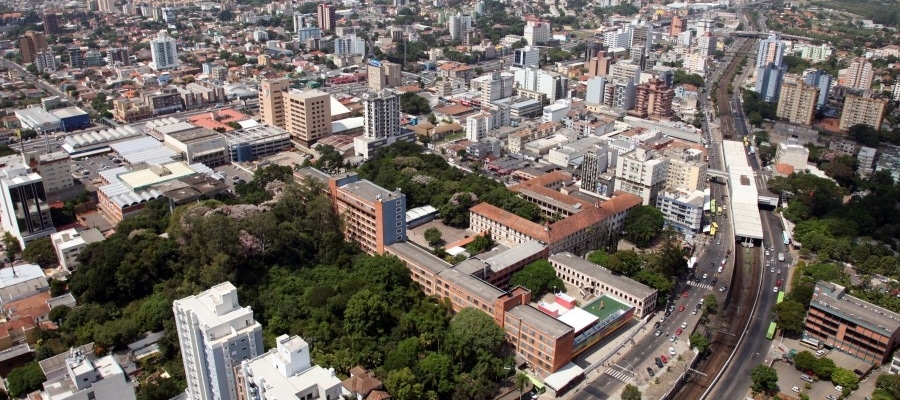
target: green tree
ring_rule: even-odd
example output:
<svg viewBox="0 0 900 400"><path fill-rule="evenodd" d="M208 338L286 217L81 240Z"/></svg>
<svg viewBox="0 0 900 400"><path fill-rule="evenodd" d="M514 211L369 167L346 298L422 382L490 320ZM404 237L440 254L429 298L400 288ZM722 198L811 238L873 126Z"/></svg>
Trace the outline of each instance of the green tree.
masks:
<svg viewBox="0 0 900 400"><path fill-rule="evenodd" d="M778 389L778 379L777 372L774 368L761 364L753 368L751 372L752 387L753 391L771 394L777 393Z"/></svg>
<svg viewBox="0 0 900 400"><path fill-rule="evenodd" d="M493 242L489 236L485 235L479 235L471 242L464 247L468 253L473 255L481 253L488 250L493 246Z"/></svg>
<svg viewBox="0 0 900 400"><path fill-rule="evenodd" d="M802 333L806 314L806 310L801 303L791 300L786 300L781 303L777 304L772 308L777 322L781 328L789 332L796 333Z"/></svg>
<svg viewBox="0 0 900 400"><path fill-rule="evenodd" d="M431 353L420 360L416 369L421 380L425 385L427 390L432 390L442 396L445 396L454 390L454 368L452 360L447 354Z"/></svg>
<svg viewBox="0 0 900 400"><path fill-rule="evenodd" d="M831 380L835 385L839 385L850 390L856 390L859 385L859 377L851 370L839 367L835 367L831 374Z"/></svg>
<svg viewBox="0 0 900 400"><path fill-rule="evenodd" d="M435 247L439 246L443 242L442 233L438 228L434 227L429 227L424 233L424 237L430 246Z"/></svg>
<svg viewBox="0 0 900 400"><path fill-rule="evenodd" d="M521 270L512 275L510 282L510 287L522 286L531 291L534 298L539 298L552 288L562 289L564 285L563 281L557 276L554 268L548 261L541 259L533 262L527 265Z"/></svg>
<svg viewBox="0 0 900 400"><path fill-rule="evenodd" d="M817 376L824 379L831 377L836 368L834 361L829 358L824 357L816 360L816 361L813 367L813 373Z"/></svg>
<svg viewBox="0 0 900 400"><path fill-rule="evenodd" d="M15 398L19 398L33 391L41 389L43 383L46 379L37 362L33 362L23 366L12 369L7 376L7 388L9 395Z"/></svg>
<svg viewBox="0 0 900 400"><path fill-rule="evenodd" d="M5 232L3 238L3 243L7 256L11 260L9 261L14 261L15 257L21 250L21 246L19 240L9 232Z"/></svg>
<svg viewBox="0 0 900 400"><path fill-rule="evenodd" d="M454 316L450 323L445 340L445 347L447 351L456 361L461 363L464 369L472 370L479 364L489 362L493 359L501 359L504 355L505 331L495 324L492 317L480 310L473 308L464 308ZM499 375L500 371L494 371L486 370L484 375L490 379Z"/></svg>
<svg viewBox="0 0 900 400"><path fill-rule="evenodd" d="M317 169L324 170L334 170L342 167L344 163L342 155L331 145L321 145L316 147L319 157L313 164Z"/></svg>
<svg viewBox="0 0 900 400"><path fill-rule="evenodd" d="M624 222L625 234L627 238L640 248L645 248L658 236L662 229L664 224L664 218L662 212L651 206L640 206L631 210L626 217Z"/></svg>
<svg viewBox="0 0 900 400"><path fill-rule="evenodd" d="M698 334L692 334L689 338L691 348L696 348L700 354L704 354L708 350L711 343L709 339L702 335Z"/></svg>
<svg viewBox="0 0 900 400"><path fill-rule="evenodd" d="M606 266L609 255L607 252L601 249L602 250L598 250L591 252L588 256L588 260L593 263L602 266Z"/></svg>
<svg viewBox="0 0 900 400"><path fill-rule="evenodd" d="M810 352L805 350L796 354L794 358L794 365L797 370L804 372L812 372L817 362L817 358Z"/></svg>
<svg viewBox="0 0 900 400"><path fill-rule="evenodd" d="M29 262L37 264L45 268L52 267L58 265L58 258L55 250L49 238L41 238L31 241L22 253L22 259Z"/></svg>
<svg viewBox="0 0 900 400"><path fill-rule="evenodd" d="M878 377L876 383L876 389L883 390L889 395L895 399L900 399L900 375L894 374L883 374Z"/></svg>
<svg viewBox="0 0 900 400"><path fill-rule="evenodd" d="M519 389L520 399L521 399L524 393L525 388L530 384L530 379L527 374L522 372L518 372L514 378L514 383L515 387Z"/></svg>
<svg viewBox="0 0 900 400"><path fill-rule="evenodd" d="M600 265L616 273L629 277L634 277L642 268L644 264L644 261L638 253L632 250L621 250L613 253L606 257L605 256L606 262Z"/></svg>
<svg viewBox="0 0 900 400"><path fill-rule="evenodd" d="M718 310L718 304L715 295L711 294L704 297L704 307L707 313L712 314L717 314Z"/></svg>
<svg viewBox="0 0 900 400"><path fill-rule="evenodd" d="M389 372L384 382L386 389L391 393L392 397L401 400L426 400L424 386L409 368L402 369Z"/></svg>
<svg viewBox="0 0 900 400"><path fill-rule="evenodd" d="M385 329L392 326L391 321L390 307L388 303L384 298L382 294L374 292L368 289L363 289L352 296L347 303L346 309L344 313L344 323L346 332L349 334L355 333L368 336L374 336L377 334L383 333Z"/></svg>
<svg viewBox="0 0 900 400"><path fill-rule="evenodd" d="M385 370L390 371L399 370L405 368L411 368L415 366L419 359L420 347L419 339L415 337L410 337L399 342L394 350L388 352L383 365Z"/></svg>
<svg viewBox="0 0 900 400"><path fill-rule="evenodd" d="M431 107L426 99L412 92L404 92L400 98L400 104L401 110L405 113L416 115L422 115L431 113Z"/></svg>
<svg viewBox="0 0 900 400"><path fill-rule="evenodd" d="M636 386L629 384L627 384L624 389L620 399L624 400L642 400L642 394Z"/></svg>

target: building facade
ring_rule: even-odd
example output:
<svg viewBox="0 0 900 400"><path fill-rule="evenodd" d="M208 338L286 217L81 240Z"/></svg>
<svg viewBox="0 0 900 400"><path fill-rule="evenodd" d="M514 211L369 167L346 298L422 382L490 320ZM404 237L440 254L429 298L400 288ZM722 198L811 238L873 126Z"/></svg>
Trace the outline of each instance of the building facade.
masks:
<svg viewBox="0 0 900 400"><path fill-rule="evenodd" d="M650 313L656 308L658 291L624 276L614 274L609 270L601 266L588 261L571 253L564 252L551 255L548 260L554 268L557 276L567 284L574 286L580 290L598 297L605 295L613 297L635 306L634 318L642 318Z"/></svg>
<svg viewBox="0 0 900 400"><path fill-rule="evenodd" d="M847 74L844 78L844 82L843 86L851 88L866 90L871 87L874 73L872 64L865 57L857 57L852 60L847 70Z"/></svg>
<svg viewBox="0 0 900 400"><path fill-rule="evenodd" d="M310 345L298 336L281 335L275 339L276 347L257 357L242 362L236 370L238 400L268 400L291 399L316 400L339 400L341 396L341 381L336 377L333 369L327 369L311 364Z"/></svg>
<svg viewBox="0 0 900 400"><path fill-rule="evenodd" d="M819 90L817 87L808 85L802 82L784 82L781 88L776 111L777 118L785 119L792 123L804 125L811 125L818 101L819 97Z"/></svg>
<svg viewBox="0 0 900 400"><path fill-rule="evenodd" d="M880 129L887 106L888 100L852 95L846 95L843 108L839 122L839 127L842 131L846 131L853 126L859 124L867 125L876 129Z"/></svg>
<svg viewBox="0 0 900 400"><path fill-rule="evenodd" d="M158 34L157 37L150 41L152 61L150 65L155 71L178 68L178 57L175 39L169 36L165 30L161 30Z"/></svg>
<svg viewBox="0 0 900 400"><path fill-rule="evenodd" d="M774 64L779 67L783 64L784 43L777 35L773 34L766 39L760 41L759 44L755 67L759 68Z"/></svg>
<svg viewBox="0 0 900 400"><path fill-rule="evenodd" d="M283 94L284 108L285 129L290 132L293 140L304 147L309 147L319 140L332 134L331 111L331 98L329 94L320 90L300 91L293 90Z"/></svg>
<svg viewBox="0 0 900 400"><path fill-rule="evenodd" d="M665 186L669 165L668 158L660 156L656 151L643 147L638 147L632 152L618 158L616 169L616 190L632 194L641 198L644 205L654 205L658 193Z"/></svg>
<svg viewBox="0 0 900 400"><path fill-rule="evenodd" d="M23 36L18 38L20 52L22 56L22 61L24 64L35 63L35 58L38 52L48 50L48 45L44 33L32 31L27 31Z"/></svg>
<svg viewBox="0 0 900 400"><path fill-rule="evenodd" d="M662 212L666 225L671 227L679 232L688 234L697 233L702 229L702 222L704 203L704 192L699 190L690 191L672 190L663 190L657 195L656 204L656 208Z"/></svg>
<svg viewBox="0 0 900 400"><path fill-rule="evenodd" d="M6 166L0 173L0 217L0 225L4 230L16 237L23 249L27 247L27 243L35 239L46 237L55 232L42 178L39 174L32 172L27 167L12 167Z"/></svg>
<svg viewBox="0 0 900 400"><path fill-rule="evenodd" d="M317 6L317 19L318 27L323 31L334 31L336 24L336 10L333 4L327 3L322 3Z"/></svg>
<svg viewBox="0 0 900 400"><path fill-rule="evenodd" d="M281 128L285 128L285 116L284 109L285 105L284 98L284 93L288 91L290 84L289 80L285 79L278 79L274 80L263 80L260 84L259 97L259 101L261 117L263 123Z"/></svg>
<svg viewBox="0 0 900 400"><path fill-rule="evenodd" d="M70 272L77 270L77 258L88 244L105 240L105 237L95 228L79 231L73 227L69 229L51 234L50 239L59 261L60 265Z"/></svg>
<svg viewBox="0 0 900 400"><path fill-rule="evenodd" d="M635 107L631 114L642 118L647 118L657 120L669 120L673 116L672 105L672 101L674 98L674 89L667 86L663 81L653 78L649 82L638 85L636 89Z"/></svg>
<svg viewBox="0 0 900 400"><path fill-rule="evenodd" d="M786 69L774 63L770 63L757 68L755 91L760 94L761 99L768 102L772 102L777 101L784 75Z"/></svg>
<svg viewBox="0 0 900 400"><path fill-rule="evenodd" d="M173 308L187 384L187 394L191 400L230 400L237 399L237 382L235 376L235 369L242 361L252 359L263 352L262 329L260 324L254 320L252 310L248 307L241 307L238 302L237 289L229 282L224 282L194 296L174 301Z"/></svg>

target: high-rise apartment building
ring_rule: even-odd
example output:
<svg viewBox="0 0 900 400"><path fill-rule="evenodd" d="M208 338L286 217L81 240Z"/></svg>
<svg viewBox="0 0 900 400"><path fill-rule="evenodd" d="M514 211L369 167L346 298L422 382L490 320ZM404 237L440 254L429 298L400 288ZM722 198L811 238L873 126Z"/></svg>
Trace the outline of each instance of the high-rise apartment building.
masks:
<svg viewBox="0 0 900 400"><path fill-rule="evenodd" d="M714 57L717 46L717 37L710 33L706 33L706 34L699 36L697 42L698 52L701 57Z"/></svg>
<svg viewBox="0 0 900 400"><path fill-rule="evenodd" d="M636 87L635 107L631 114L642 118L648 118L658 120L670 120L673 114L672 105L672 101L674 98L674 89L669 87L661 80L654 78L649 81Z"/></svg>
<svg viewBox="0 0 900 400"><path fill-rule="evenodd" d="M59 24L59 14L52 12L47 12L42 15L42 19L44 31L45 35L57 35L62 33Z"/></svg>
<svg viewBox="0 0 900 400"><path fill-rule="evenodd" d="M156 71L168 69L172 69L178 67L178 57L175 39L168 35L164 29L158 33L156 38L150 41L152 62L149 66Z"/></svg>
<svg viewBox="0 0 900 400"><path fill-rule="evenodd" d="M402 85L402 65L386 61L381 61L371 60L367 66L368 84L369 89L376 92Z"/></svg>
<svg viewBox="0 0 900 400"><path fill-rule="evenodd" d="M673 36L677 36L683 32L687 31L687 18L679 16L673 16L670 27L669 35L675 37Z"/></svg>
<svg viewBox="0 0 900 400"><path fill-rule="evenodd" d="M35 67L39 73L48 72L53 72L57 70L57 66L55 54L49 49L44 49L46 50L41 50L35 53L34 57L34 63Z"/></svg>
<svg viewBox="0 0 900 400"><path fill-rule="evenodd" d="M22 59L24 64L34 63L35 58L37 53L48 49L48 47L44 34L40 32L31 31L27 31L23 36L18 38L20 52L22 55Z"/></svg>
<svg viewBox="0 0 900 400"><path fill-rule="evenodd" d="M851 127L858 124L863 124L878 129L881 127L882 122L887 106L888 100L852 95L847 95L844 100L844 104L839 123L839 127L842 131L846 131Z"/></svg>
<svg viewBox="0 0 900 400"><path fill-rule="evenodd" d="M804 78L804 84L815 86L818 88L819 92L816 104L817 109L822 109L827 103L829 93L831 89L832 78L828 73L823 70L810 70L805 73Z"/></svg>
<svg viewBox="0 0 900 400"><path fill-rule="evenodd" d="M756 68L764 67L770 64L774 64L779 67L783 64L784 43L778 35L772 34L766 39L760 41L756 61Z"/></svg>
<svg viewBox="0 0 900 400"><path fill-rule="evenodd" d="M816 108L817 101L819 97L819 88L809 85L799 81L793 80L784 82L782 85L777 105L776 114L778 118L785 119L792 123L806 125L811 125Z"/></svg>
<svg viewBox="0 0 900 400"><path fill-rule="evenodd" d="M332 134L330 95L325 92L317 90L303 91L293 90L283 94L285 129L290 133L293 140L305 147L310 147L317 141Z"/></svg>
<svg viewBox="0 0 900 400"><path fill-rule="evenodd" d="M98 11L102 13L114 13L117 11L116 6L116 0L97 0L98 6Z"/></svg>
<svg viewBox="0 0 900 400"><path fill-rule="evenodd" d="M783 79L785 68L774 63L770 63L762 67L757 68L757 73L755 87L755 91L760 94L761 99L768 102L773 102L777 100L780 93L780 89Z"/></svg>
<svg viewBox="0 0 900 400"><path fill-rule="evenodd" d="M400 129L399 121L400 111L400 104L399 97L395 92L387 90L376 92L370 92L363 96L364 114L365 123L364 128L364 136L372 138L384 138L394 136L398 134Z"/></svg>
<svg viewBox="0 0 900 400"><path fill-rule="evenodd" d="M636 87L633 80L613 80L612 82L608 82L605 86L604 102L607 106L627 111L633 109L635 105L636 91Z"/></svg>
<svg viewBox="0 0 900 400"><path fill-rule="evenodd" d="M333 369L326 369L311 363L311 352L309 344L298 336L281 335L275 339L277 347L257 357L243 362L237 369L236 374L238 382L238 400L269 400L292 399L315 400L336 400L341 398L341 380L336 377Z"/></svg>
<svg viewBox="0 0 900 400"><path fill-rule="evenodd" d="M18 166L6 165L0 172L0 225L5 231L16 237L24 249L31 240L49 236L55 232L45 191L42 177L25 166Z"/></svg>
<svg viewBox="0 0 900 400"><path fill-rule="evenodd" d="M606 180L601 178L602 174L606 173L610 167L615 165L617 152L616 150L610 151L609 146L605 143L593 145L584 153L584 159L581 168L582 179L581 184L581 189L594 193L602 194L611 192L607 186Z"/></svg>
<svg viewBox="0 0 900 400"><path fill-rule="evenodd" d="M852 60L847 70L843 86L851 88L867 90L871 88L874 73L872 64L865 57L857 57Z"/></svg>
<svg viewBox="0 0 900 400"><path fill-rule="evenodd" d="M567 98L568 79L566 76L532 67L527 67L515 71L515 81L518 86L523 89L543 94L548 103L552 103L559 99Z"/></svg>
<svg viewBox="0 0 900 400"><path fill-rule="evenodd" d="M598 105L605 104L604 98L606 91L606 86L608 82L607 78L603 76L593 76L588 79L587 86L584 99L587 104L592 105Z"/></svg>
<svg viewBox="0 0 900 400"><path fill-rule="evenodd" d="M472 87L479 86L482 93L482 107L489 105L494 101L512 96L514 92L514 75L507 72L495 71L489 74L472 80Z"/></svg>
<svg viewBox="0 0 900 400"><path fill-rule="evenodd" d="M676 189L691 191L704 189L707 177L708 163L704 161L703 153L701 150L693 148L681 148L668 151L665 154L669 161L666 176L666 187Z"/></svg>
<svg viewBox="0 0 900 400"><path fill-rule="evenodd" d="M545 43L551 39L551 29L550 24L551 23L534 18L530 18L526 20L523 37L527 41L528 45L533 46Z"/></svg>
<svg viewBox="0 0 900 400"><path fill-rule="evenodd" d="M612 63L611 58L607 56L605 51L599 51L595 57L588 60L588 77L604 76L608 76Z"/></svg>
<svg viewBox="0 0 900 400"><path fill-rule="evenodd" d="M289 80L285 79L277 79L273 80L264 80L260 83L259 96L259 102L262 122L269 125L285 128L284 97L284 93L288 91L290 84Z"/></svg>
<svg viewBox="0 0 900 400"><path fill-rule="evenodd" d="M336 25L336 9L332 4L328 3L322 3L317 6L317 21L319 28L323 31L333 31Z"/></svg>
<svg viewBox="0 0 900 400"><path fill-rule="evenodd" d="M262 326L254 320L253 311L248 307L241 307L238 301L237 289L229 282L224 282L194 296L187 297L174 302L173 307L180 347L183 360L188 396L190 400L237 400L235 369L242 361L251 359L263 353Z"/></svg>
<svg viewBox="0 0 900 400"><path fill-rule="evenodd" d="M334 55L365 55L366 51L366 42L363 38L359 37L355 34L350 34L343 37L335 38L334 43Z"/></svg>
<svg viewBox="0 0 900 400"><path fill-rule="evenodd" d="M459 12L455 15L453 15L448 18L448 28L451 40L456 40L463 41L467 33L472 27L472 20L471 16L466 16Z"/></svg>
<svg viewBox="0 0 900 400"><path fill-rule="evenodd" d="M640 146L632 152L618 158L616 169L616 179L615 186L617 191L622 191L633 194L641 198L644 205L655 205L658 193L665 186L669 164L669 159L661 156L654 150Z"/></svg>

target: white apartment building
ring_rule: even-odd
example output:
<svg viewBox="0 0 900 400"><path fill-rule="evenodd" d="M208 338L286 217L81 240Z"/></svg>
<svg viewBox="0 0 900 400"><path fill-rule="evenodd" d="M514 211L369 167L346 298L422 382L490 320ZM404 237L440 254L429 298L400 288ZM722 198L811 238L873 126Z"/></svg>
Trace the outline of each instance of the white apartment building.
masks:
<svg viewBox="0 0 900 400"><path fill-rule="evenodd" d="M665 153L669 160L669 164L666 177L666 186L670 188L681 188L689 190L702 190L705 188L708 165L703 158L703 152L698 149L689 148L682 151L672 151Z"/></svg>
<svg viewBox="0 0 900 400"><path fill-rule="evenodd" d="M400 130L400 103L399 96L391 90L383 90L376 92L370 92L362 96L364 111L364 134L354 138L354 150L356 155L368 159L374 155L377 149L391 144L399 140L412 142L416 139L413 131Z"/></svg>
<svg viewBox="0 0 900 400"><path fill-rule="evenodd" d="M608 81L606 77L600 76L595 76L588 79L585 97L585 103L592 105L598 105L605 104L604 98Z"/></svg>
<svg viewBox="0 0 900 400"><path fill-rule="evenodd" d="M364 39L357 37L354 33L346 36L334 39L334 54L339 56L344 55L365 55L366 49L366 43Z"/></svg>
<svg viewBox="0 0 900 400"><path fill-rule="evenodd" d="M858 169L858 173L863 177L868 177L874 170L875 160L877 152L875 148L865 146L861 146L857 154L857 158L859 166Z"/></svg>
<svg viewBox="0 0 900 400"><path fill-rule="evenodd" d="M252 359L243 361L237 369L238 385L238 400L283 400L292 399L315 400L337 400L341 398L341 380L336 377L333 369L325 369L320 366L311 364L310 347L300 336L282 335L276 338L276 348Z"/></svg>
<svg viewBox="0 0 900 400"><path fill-rule="evenodd" d="M35 53L34 58L34 63L35 67L39 73L48 72L53 72L57 70L57 67L55 55L52 50L40 50Z"/></svg>
<svg viewBox="0 0 900 400"><path fill-rule="evenodd" d="M263 350L262 327L253 317L253 311L248 307L241 307L238 302L237 289L229 282L224 282L196 295L177 300L173 303L173 308L187 383L187 394L191 400L237 400L235 369L241 362L258 356Z"/></svg>
<svg viewBox="0 0 900 400"><path fill-rule="evenodd" d="M492 118L490 114L483 112L468 117L466 121L466 139L472 142L478 142L486 138L488 133L492 128Z"/></svg>
<svg viewBox="0 0 900 400"><path fill-rule="evenodd" d="M464 35L472 28L472 16L465 16L458 12L457 14L449 17L448 20L448 29L452 40L458 40L462 41L464 39Z"/></svg>
<svg viewBox="0 0 900 400"><path fill-rule="evenodd" d="M77 266L76 260L83 250L88 244L105 240L105 238L99 230L95 228L88 229L80 232L74 228L71 228L66 230L54 233L50 235L51 241L58 258L60 265L70 272L75 271Z"/></svg>
<svg viewBox="0 0 900 400"><path fill-rule="evenodd" d="M776 152L774 163L777 164L786 164L792 166L796 172L806 171L808 168L807 164L809 153L809 149L799 144L793 143L779 143Z"/></svg>
<svg viewBox="0 0 900 400"><path fill-rule="evenodd" d="M548 102L552 103L559 99L567 98L568 79L566 76L532 67L515 70L515 83L521 88L526 90L538 92L543 94Z"/></svg>
<svg viewBox="0 0 900 400"><path fill-rule="evenodd" d="M39 238L46 237L55 232L47 199L42 179L40 175L23 166L6 166L0 170L0 223L1 228L18 239L22 248L26 247L28 242Z"/></svg>
<svg viewBox="0 0 900 400"><path fill-rule="evenodd" d="M526 23L523 36L530 46L540 45L548 41L552 38L550 24L551 23L533 19L528 19Z"/></svg>
<svg viewBox="0 0 900 400"><path fill-rule="evenodd" d="M165 30L161 30L156 37L150 41L151 51L151 56L152 60L150 64L151 68L158 71L177 68L178 64L178 56L176 46L176 40L168 35Z"/></svg>
<svg viewBox="0 0 900 400"><path fill-rule="evenodd" d="M643 205L653 205L660 190L664 187L669 165L669 159L661 156L653 150L639 145L633 152L620 157L617 163L615 189L636 195L641 198Z"/></svg>
<svg viewBox="0 0 900 400"><path fill-rule="evenodd" d="M795 52L799 50L800 56L801 58L809 60L815 63L823 61L827 59L832 55L833 49L829 44L823 43L819 45L807 44L797 44L794 47Z"/></svg>
<svg viewBox="0 0 900 400"><path fill-rule="evenodd" d="M635 306L635 318L642 318L652 311L656 306L658 291L624 276L614 274L607 269L568 252L561 252L550 256L549 261L553 266L557 276L566 283L575 286L585 294L592 294L598 297L604 295L613 297L631 305Z"/></svg>
<svg viewBox="0 0 900 400"><path fill-rule="evenodd" d="M561 122L571 108L570 102L566 100L559 100L554 103L544 107L542 115L542 122Z"/></svg>
<svg viewBox="0 0 900 400"><path fill-rule="evenodd" d="M540 57L540 51L538 48L530 46L525 46L525 47L514 50L514 56L513 67L524 67L528 66L539 67Z"/></svg>
<svg viewBox="0 0 900 400"><path fill-rule="evenodd" d="M675 190L664 190L657 195L656 208L662 212L666 225L671 227L677 231L684 233L696 233L700 231L702 227L702 221L705 198L704 192L700 190L687 191Z"/></svg>
<svg viewBox="0 0 900 400"><path fill-rule="evenodd" d="M136 399L134 387L128 380L125 371L112 355L91 361L87 355L83 354L81 348L72 349L66 360L66 374L43 383L44 390L41 394L41 398L49 400L84 400L101 399L132 400Z"/></svg>
<svg viewBox="0 0 900 400"><path fill-rule="evenodd" d="M495 71L490 74L471 79L470 83L472 90L481 90L482 94L482 106L491 105L493 101L513 96L515 83L514 74L506 72Z"/></svg>
<svg viewBox="0 0 900 400"><path fill-rule="evenodd" d="M74 182L71 170L71 159L67 152L58 151L47 154L26 153L24 162L33 168L41 176L46 193L57 193L74 187Z"/></svg>
<svg viewBox="0 0 900 400"><path fill-rule="evenodd" d="M859 57L852 60L847 70L844 80L843 86L865 90L870 88L872 84L874 73L872 64L865 57Z"/></svg>
<svg viewBox="0 0 900 400"><path fill-rule="evenodd" d="M759 44L755 67L758 68L763 67L773 62L777 66L781 66L783 61L784 43L777 35L773 34L766 39L760 41Z"/></svg>

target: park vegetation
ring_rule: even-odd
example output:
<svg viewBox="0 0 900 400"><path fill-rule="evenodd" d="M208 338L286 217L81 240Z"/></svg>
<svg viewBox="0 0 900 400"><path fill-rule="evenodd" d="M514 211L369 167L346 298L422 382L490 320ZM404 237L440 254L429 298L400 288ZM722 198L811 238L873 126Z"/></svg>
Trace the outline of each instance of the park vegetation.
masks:
<svg viewBox="0 0 900 400"><path fill-rule="evenodd" d="M144 366L145 370L165 369L173 378L141 382L139 398L143 400L167 399L184 390L184 379L171 303L227 280L237 285L242 304L253 308L256 319L263 325L266 347L272 347L275 337L282 334L301 335L311 346L313 361L344 374L357 364L374 370L396 399L491 399L499 382L510 374L512 355L504 340L504 333L488 314L469 308L453 316L448 303L424 296L410 278L406 264L392 257L363 255L356 243L345 242L340 229L341 222L317 181L309 180L302 185L293 183L290 168L271 166L259 169L252 181L240 186L238 200L208 200L170 210L166 202L150 202L143 213L122 222L118 230L105 241L89 245L78 259L79 267L67 285L80 304L77 308L55 310L51 318L60 325L57 331L43 331L35 353L38 360L67 351L70 347L94 341L98 355L123 348L146 332L164 330L159 356ZM42 381L31 365L13 371L11 383L17 394L26 393Z"/></svg>

